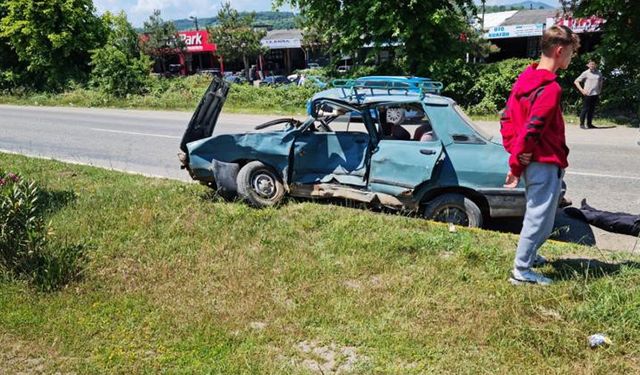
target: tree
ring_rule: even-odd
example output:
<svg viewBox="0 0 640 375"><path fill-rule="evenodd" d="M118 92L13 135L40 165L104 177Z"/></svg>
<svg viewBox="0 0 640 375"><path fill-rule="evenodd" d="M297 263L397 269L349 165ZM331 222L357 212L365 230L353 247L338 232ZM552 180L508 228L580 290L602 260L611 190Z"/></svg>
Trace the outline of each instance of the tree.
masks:
<svg viewBox="0 0 640 375"><path fill-rule="evenodd" d="M19 79L16 73L26 70L26 66L20 63L14 50L12 49L8 39L0 36L0 89L11 89L15 87L16 83ZM5 17L7 12L5 2L4 0L0 0L0 21Z"/></svg>
<svg viewBox="0 0 640 375"><path fill-rule="evenodd" d="M573 12L576 8L579 1L580 0L560 0L560 4L564 14Z"/></svg>
<svg viewBox="0 0 640 375"><path fill-rule="evenodd" d="M26 72L18 73L20 66L14 67L13 72L19 75L21 84L37 88L60 89L71 79L83 81L89 72L89 51L104 43L104 30L99 18L95 14L95 9L91 0L3 0L2 5L5 14L0 21L0 40L6 40L10 49Z"/></svg>
<svg viewBox="0 0 640 375"><path fill-rule="evenodd" d="M261 54L266 53L268 49L261 45L261 39L266 35L265 31L258 30L254 29L253 24L255 20L255 12L241 17L238 11L232 8L230 3L226 1L218 12L216 25L207 27L209 35L209 41L216 44L218 53L226 58L231 59L242 58L248 80L252 80L249 76L249 59L253 59Z"/></svg>
<svg viewBox="0 0 640 375"><path fill-rule="evenodd" d="M341 0L274 0L276 6L287 3L300 9L309 25L322 32L328 41L332 54L354 52L366 45L371 44L376 50L389 45L400 45L399 52L406 59L409 71L414 74L424 70L425 65L437 58L460 55L464 49L464 44L459 38L460 34L467 30L467 18L470 12L476 12L472 0L441 0L423 1L389 0L373 0L347 1Z"/></svg>
<svg viewBox="0 0 640 375"><path fill-rule="evenodd" d="M164 21L161 17L161 10L154 10L148 21L145 21L143 27L144 39L142 44L142 48L145 53L153 57L156 63L159 64L162 72L166 72L166 57L170 55L182 52L186 46L183 40L180 38L174 23L170 21Z"/></svg>
<svg viewBox="0 0 640 375"><path fill-rule="evenodd" d="M146 87L152 62L149 57L141 53L138 35L133 27L128 21L124 12L116 15L106 12L103 16L103 21L108 31L107 43L100 48L92 51L91 64L93 68L90 82L104 92L117 96L123 96L130 94L141 93Z"/></svg>
<svg viewBox="0 0 640 375"><path fill-rule="evenodd" d="M633 108L636 116L640 116L640 45L637 41L637 37L640 33L640 2L631 0L582 0L577 4L576 15L586 17L594 15L604 18L606 22L600 26L603 32L601 41L596 48L595 53L603 58L601 66L607 80L605 84L604 100L610 101L615 100L615 105L626 109Z"/></svg>

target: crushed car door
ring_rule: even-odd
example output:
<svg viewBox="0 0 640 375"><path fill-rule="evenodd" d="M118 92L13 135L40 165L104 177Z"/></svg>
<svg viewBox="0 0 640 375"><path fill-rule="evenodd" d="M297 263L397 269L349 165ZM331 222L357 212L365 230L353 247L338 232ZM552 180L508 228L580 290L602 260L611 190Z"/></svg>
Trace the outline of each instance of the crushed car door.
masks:
<svg viewBox="0 0 640 375"><path fill-rule="evenodd" d="M202 98L187 127L180 144L181 152L188 153L186 144L201 139L210 137L212 134L228 93L229 89L229 84L218 77L214 77L211 83Z"/></svg>
<svg viewBox="0 0 640 375"><path fill-rule="evenodd" d="M320 132L308 131L299 135L294 142L293 159L292 182L300 184L333 183L361 186L365 185L368 152L370 143L370 137L368 133L350 131Z"/></svg>
<svg viewBox="0 0 640 375"><path fill-rule="evenodd" d="M413 191L418 185L431 179L434 169L443 156L443 144L438 140L424 142L416 141L388 140L382 140L372 149L370 174L369 179L369 189L394 195L406 194L407 190Z"/></svg>

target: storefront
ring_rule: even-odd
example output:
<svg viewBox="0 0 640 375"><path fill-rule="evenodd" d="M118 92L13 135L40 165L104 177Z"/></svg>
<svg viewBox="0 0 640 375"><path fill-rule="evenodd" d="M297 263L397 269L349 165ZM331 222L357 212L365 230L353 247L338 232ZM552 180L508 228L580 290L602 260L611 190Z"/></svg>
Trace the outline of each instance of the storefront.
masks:
<svg viewBox="0 0 640 375"><path fill-rule="evenodd" d="M180 38L184 41L186 48L184 52L179 54L179 62L182 66L181 73L185 75L203 72L216 73L221 74L224 70L222 59L216 56L216 45L212 43L208 40L208 32L205 30L197 31L183 31L179 32Z"/></svg>
<svg viewBox="0 0 640 375"><path fill-rule="evenodd" d="M527 58L537 58L540 54L540 40L545 29L555 25L563 25L567 26L580 35L581 44L580 53L592 51L601 38L600 26L606 21L594 16L586 18L573 18L567 15L561 16L558 9L546 9L544 10L526 10L495 13L484 26L484 37L489 40L499 48L499 52L493 53L487 60L496 61L514 57Z"/></svg>
<svg viewBox="0 0 640 375"><path fill-rule="evenodd" d="M306 57L304 49L302 47L302 34L301 30L294 29L290 30L276 30L268 31L267 35L260 41L262 45L270 49L259 62L263 65L258 67L269 74L276 75L287 75L297 69L302 69L306 68Z"/></svg>
<svg viewBox="0 0 640 375"><path fill-rule="evenodd" d="M539 41L544 31L545 25L542 23L537 23L533 24L505 25L491 27L485 35L485 38L489 39L494 44L499 47L500 51L492 57L498 59L502 59L512 57L525 57L534 58L540 55L539 45Z"/></svg>

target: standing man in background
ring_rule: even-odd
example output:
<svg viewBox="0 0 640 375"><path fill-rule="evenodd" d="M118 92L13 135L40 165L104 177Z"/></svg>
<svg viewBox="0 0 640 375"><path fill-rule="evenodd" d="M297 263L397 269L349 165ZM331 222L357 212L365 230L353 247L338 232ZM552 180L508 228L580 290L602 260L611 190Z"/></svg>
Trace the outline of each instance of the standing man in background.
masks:
<svg viewBox="0 0 640 375"><path fill-rule="evenodd" d="M595 128L592 124L593 115L602 89L603 78L601 72L597 69L597 65L594 60L590 60L587 65L588 69L581 74L574 82L575 85L582 94L583 96L583 107L580 116L580 127L583 129Z"/></svg>

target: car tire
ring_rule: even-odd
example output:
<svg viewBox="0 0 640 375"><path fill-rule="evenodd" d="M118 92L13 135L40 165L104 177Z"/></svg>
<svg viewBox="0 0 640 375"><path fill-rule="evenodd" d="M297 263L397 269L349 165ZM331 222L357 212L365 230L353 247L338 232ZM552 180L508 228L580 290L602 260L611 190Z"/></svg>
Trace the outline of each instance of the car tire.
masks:
<svg viewBox="0 0 640 375"><path fill-rule="evenodd" d="M237 190L239 197L249 204L257 208L262 208L276 205L282 201L285 192L281 178L272 168L259 161L252 161L241 168L237 176Z"/></svg>
<svg viewBox="0 0 640 375"><path fill-rule="evenodd" d="M483 223L483 218L482 213L478 205L468 198L461 194L455 193L447 193L438 196L424 205L423 215L426 219L441 222L447 222L462 226L471 227L482 227Z"/></svg>

